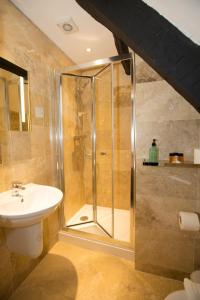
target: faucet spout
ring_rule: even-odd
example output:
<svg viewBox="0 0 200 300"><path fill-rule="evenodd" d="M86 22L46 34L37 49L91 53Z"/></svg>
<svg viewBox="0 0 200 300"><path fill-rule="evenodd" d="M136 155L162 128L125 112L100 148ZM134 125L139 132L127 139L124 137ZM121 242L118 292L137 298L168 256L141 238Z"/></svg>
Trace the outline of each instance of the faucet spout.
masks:
<svg viewBox="0 0 200 300"><path fill-rule="evenodd" d="M11 188L12 192L12 196L15 197L22 197L22 196L19 191L25 190L25 188L22 184L21 182L12 182Z"/></svg>

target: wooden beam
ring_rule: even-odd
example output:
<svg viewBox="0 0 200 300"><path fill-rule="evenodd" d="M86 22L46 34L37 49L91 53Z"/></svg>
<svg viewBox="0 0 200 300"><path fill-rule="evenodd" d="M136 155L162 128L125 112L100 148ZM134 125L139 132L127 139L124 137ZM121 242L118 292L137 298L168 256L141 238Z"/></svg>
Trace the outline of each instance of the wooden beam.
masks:
<svg viewBox="0 0 200 300"><path fill-rule="evenodd" d="M28 72L24 69L12 63L1 57L0 58L0 68L1 68L12 73L16 74L16 75L24 77L25 80L29 79L28 78Z"/></svg>
<svg viewBox="0 0 200 300"><path fill-rule="evenodd" d="M128 54L129 54L129 51L128 47L123 41L113 34L115 45L117 49L119 55ZM122 60L122 62L121 62L125 71L125 72L127 75L131 75L131 67L130 60Z"/></svg>
<svg viewBox="0 0 200 300"><path fill-rule="evenodd" d="M106 26L110 31L138 54L156 71L170 84L189 102L200 112L200 46L193 42L167 20L156 11L140 0L117 0L113 1L105 0L76 0L79 4L99 22Z"/></svg>

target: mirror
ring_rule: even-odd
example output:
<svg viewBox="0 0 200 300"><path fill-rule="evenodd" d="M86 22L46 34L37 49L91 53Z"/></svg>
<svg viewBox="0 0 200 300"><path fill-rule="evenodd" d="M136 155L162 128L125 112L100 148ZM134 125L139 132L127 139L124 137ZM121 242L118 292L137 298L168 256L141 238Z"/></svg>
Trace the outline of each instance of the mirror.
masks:
<svg viewBox="0 0 200 300"><path fill-rule="evenodd" d="M30 130L30 104L28 76L28 72L22 68L0 57L0 130L26 131Z"/></svg>

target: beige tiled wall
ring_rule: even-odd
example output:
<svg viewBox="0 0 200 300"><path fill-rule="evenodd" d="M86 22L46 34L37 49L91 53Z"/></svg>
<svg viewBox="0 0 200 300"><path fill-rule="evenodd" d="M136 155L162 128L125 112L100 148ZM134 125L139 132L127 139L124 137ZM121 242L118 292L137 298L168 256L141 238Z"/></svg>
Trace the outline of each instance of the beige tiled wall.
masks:
<svg viewBox="0 0 200 300"><path fill-rule="evenodd" d="M2 131L0 133L1 152L2 164L0 164L0 191L6 190L11 187L11 182L15 180L21 181L25 184L31 182L42 184L56 185L56 175L54 171L53 156L53 148L50 140L51 112L51 103L53 92L52 78L54 69L58 69L72 63L53 43L7 0L0 0L0 56L24 68L29 72L30 86L32 130L29 132L20 132L14 131L10 132ZM0 228L0 299L5 300L7 297L35 266L40 259L32 259L9 252L6 246L4 233L2 228ZM58 228L58 214L56 213L45 220L44 229L45 252L56 240ZM38 106L44 108L44 118L38 118L35 115L35 107Z"/></svg>
<svg viewBox="0 0 200 300"><path fill-rule="evenodd" d="M145 63L138 59L137 73L136 102L137 142L137 184L136 223L136 267L141 270L177 278L183 278L184 275L199 267L199 259L200 255L199 244L199 234L180 231L178 223L178 211L199 211L200 202L199 193L199 184L200 174L198 169L194 168L162 167L150 167L142 166L142 160L148 157L148 152L153 138L158 138L159 154L161 160L167 160L169 152L183 152L187 161L193 161L193 152L194 148L199 148L200 144L199 136L200 128L200 116L185 99L180 96L173 88L152 71Z"/></svg>

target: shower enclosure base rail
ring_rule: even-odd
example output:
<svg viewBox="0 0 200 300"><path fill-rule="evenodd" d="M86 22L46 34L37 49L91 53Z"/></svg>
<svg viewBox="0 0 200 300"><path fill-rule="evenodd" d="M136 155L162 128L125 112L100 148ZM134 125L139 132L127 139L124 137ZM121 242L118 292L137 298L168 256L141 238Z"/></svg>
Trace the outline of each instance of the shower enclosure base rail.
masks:
<svg viewBox="0 0 200 300"><path fill-rule="evenodd" d="M91 239L78 232L78 234L74 233L71 231L65 230L67 231L61 230L59 233L59 240L65 242L70 243L74 245L92 250L102 252L116 256L129 260L134 261L135 257L135 252L130 248L117 245L94 239Z"/></svg>
<svg viewBox="0 0 200 300"><path fill-rule="evenodd" d="M95 222L93 216L93 206L90 204L84 204L66 223L65 227L85 232L96 234L103 236L111 237L109 233L112 226L110 219L110 208L102 206L97 206L98 218L99 222ZM114 240L118 240L124 242L130 243L130 222L131 214L129 210L124 209L120 209L114 208L115 221L114 236ZM87 221L82 220L86 217ZM103 226L102 228L101 223Z"/></svg>
<svg viewBox="0 0 200 300"><path fill-rule="evenodd" d="M88 222L74 224L66 226L67 228L71 228L75 227L74 228L76 227L85 224L83 225L88 224L93 224L98 226L107 236L112 238L112 236L107 232L103 226L101 226L101 224L96 221L97 222L91 221L86 221Z"/></svg>

